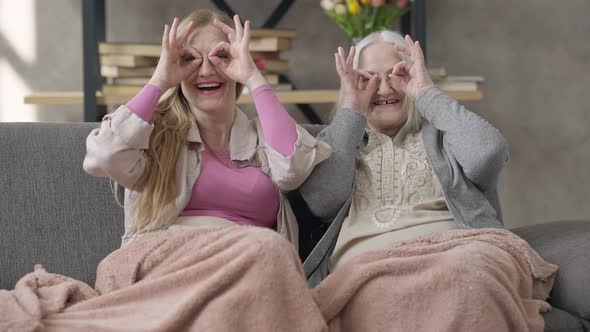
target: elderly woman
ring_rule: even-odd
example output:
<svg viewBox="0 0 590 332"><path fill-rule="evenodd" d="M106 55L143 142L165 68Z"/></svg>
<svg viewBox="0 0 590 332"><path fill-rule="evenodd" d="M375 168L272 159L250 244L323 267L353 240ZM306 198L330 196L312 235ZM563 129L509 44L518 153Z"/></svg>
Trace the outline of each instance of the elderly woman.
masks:
<svg viewBox="0 0 590 332"><path fill-rule="evenodd" d="M331 329L336 331L508 331L543 330L543 320L539 312L549 308L544 301L551 287L556 267L545 262L523 241L502 228L502 221L497 191L499 173L508 160L508 145L496 128L446 95L434 85L427 72L419 44L394 32L384 30L365 37L346 57L341 47L335 55L336 66L341 82L341 99L332 122L317 137L333 147L332 158L318 166L299 191L312 212L332 224L304 266L310 276L310 284L315 285L314 294Z"/></svg>
<svg viewBox="0 0 590 332"><path fill-rule="evenodd" d="M0 324L2 330L39 331L322 331L327 326L307 287L297 252L297 224L284 192L298 188L315 166L330 155L330 148L296 125L259 72L249 53L250 22L243 27L237 15L233 20L219 11L197 10L181 22L177 19L164 29L161 57L152 78L139 94L112 114L105 117L100 126L88 136L84 170L91 175L110 178L125 188L125 233L122 247L103 260L98 267L96 289L77 281L48 273L41 268L22 279L12 293L0 292L0 313L11 319ZM249 120L235 105L244 85L252 93L260 119Z"/></svg>

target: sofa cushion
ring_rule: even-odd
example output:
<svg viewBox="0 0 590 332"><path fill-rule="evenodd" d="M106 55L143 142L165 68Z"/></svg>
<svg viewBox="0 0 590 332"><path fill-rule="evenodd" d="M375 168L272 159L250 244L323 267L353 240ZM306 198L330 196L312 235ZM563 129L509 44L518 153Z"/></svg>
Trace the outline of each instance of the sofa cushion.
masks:
<svg viewBox="0 0 590 332"><path fill-rule="evenodd" d="M567 312L557 308L553 307L551 311L543 314L543 316L545 323L545 332L584 332L585 330L583 325L581 321L577 318Z"/></svg>
<svg viewBox="0 0 590 332"><path fill-rule="evenodd" d="M511 230L524 239L547 261L559 266L554 286L550 294L549 301L552 305L589 320L590 317L590 221L561 221L544 224L540 224Z"/></svg>
<svg viewBox="0 0 590 332"><path fill-rule="evenodd" d="M123 233L123 209L117 205L107 179L91 177L83 172L82 165L86 150L85 143L87 134L98 124L0 123L0 289L12 289L19 278L32 271L35 263L43 264L49 272L63 274L93 284L97 265L101 259L120 246L121 237Z"/></svg>

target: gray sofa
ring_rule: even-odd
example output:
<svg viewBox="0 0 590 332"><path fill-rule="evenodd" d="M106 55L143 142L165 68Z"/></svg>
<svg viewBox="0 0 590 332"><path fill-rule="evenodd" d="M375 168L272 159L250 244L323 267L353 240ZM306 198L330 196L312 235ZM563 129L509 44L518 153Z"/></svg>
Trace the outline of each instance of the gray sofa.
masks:
<svg viewBox="0 0 590 332"><path fill-rule="evenodd" d="M96 267L100 260L119 247L123 228L123 210L115 201L108 180L90 177L83 172L82 163L85 153L85 138L96 124L87 123L67 124L20 123L0 123L0 289L12 289L19 277L31 271L35 263L41 263L51 272L63 274L93 284ZM560 271L549 300L555 309L544 315L547 331L590 331L590 239L590 221L561 221L512 230L528 241L547 261L560 265ZM306 253L313 244L306 240L318 241L318 229L303 227L301 237L306 242L302 250ZM292 194L295 210L300 218L310 218L301 202Z"/></svg>

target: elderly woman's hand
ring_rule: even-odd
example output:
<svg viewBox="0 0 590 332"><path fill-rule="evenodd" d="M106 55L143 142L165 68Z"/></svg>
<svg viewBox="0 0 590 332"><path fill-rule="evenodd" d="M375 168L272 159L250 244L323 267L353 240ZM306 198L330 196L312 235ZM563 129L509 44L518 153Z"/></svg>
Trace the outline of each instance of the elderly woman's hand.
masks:
<svg viewBox="0 0 590 332"><path fill-rule="evenodd" d="M187 38L194 29L194 25L192 21L177 35L179 23L179 19L175 17L171 26L165 25L162 41L162 51L155 71L149 83L158 87L161 91L165 91L177 85L183 80L196 71L202 62L202 56L196 49L186 46Z"/></svg>
<svg viewBox="0 0 590 332"><path fill-rule="evenodd" d="M415 100L429 88L434 85L432 80L429 75L425 65L424 56L418 41L414 42L409 35L405 35L405 39L408 45L407 47L396 45L396 49L410 57L410 61L403 60L395 65L392 72L389 76L393 88L401 91Z"/></svg>
<svg viewBox="0 0 590 332"><path fill-rule="evenodd" d="M353 46L346 58L342 47L338 47L338 53L335 53L335 58L336 68L341 81L340 102L342 108L351 108L361 113L366 115L369 109L370 103L378 87L379 76L374 74L373 75L363 72L358 71L353 69L353 60L357 49Z"/></svg>
<svg viewBox="0 0 590 332"><path fill-rule="evenodd" d="M214 20L214 25L222 30L228 36L229 42L221 42L209 52L208 57L213 64L223 73L233 80L245 85L252 91L259 85L264 84L265 80L253 61L249 50L250 34L250 21L246 21L243 28L242 27L239 16L235 14L234 19L234 30L219 20Z"/></svg>

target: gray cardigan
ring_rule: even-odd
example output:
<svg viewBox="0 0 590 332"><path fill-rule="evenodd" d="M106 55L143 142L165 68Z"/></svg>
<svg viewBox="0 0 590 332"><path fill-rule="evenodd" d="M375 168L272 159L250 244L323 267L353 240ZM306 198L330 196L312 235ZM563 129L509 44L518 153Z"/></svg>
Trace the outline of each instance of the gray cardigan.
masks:
<svg viewBox="0 0 590 332"><path fill-rule="evenodd" d="M422 132L426 153L434 171L440 180L448 207L460 228L503 228L497 188L499 174L509 158L507 142L498 130L482 118L466 109L436 87L431 87L416 100L416 109L423 116ZM330 158L317 166L311 175L299 189L301 195L314 215L331 224L303 265L310 287L315 286L327 276L329 258L334 248L343 221L347 217L351 202L356 168L357 147L363 143L366 123L365 117L352 109L342 109L337 112L331 124L323 129L318 135L318 139L329 144L333 150Z"/></svg>

